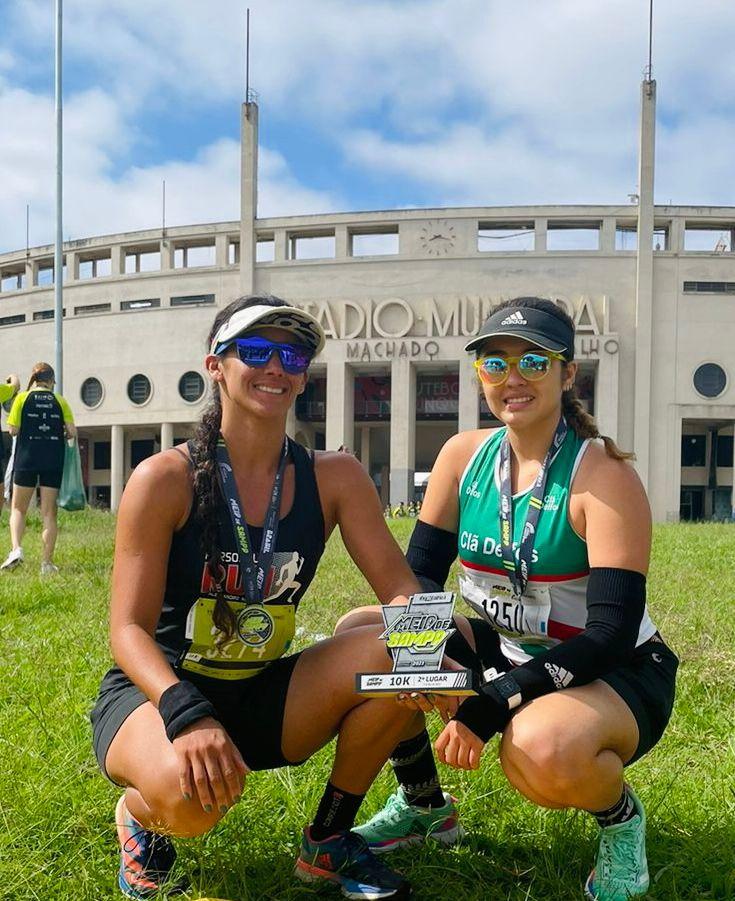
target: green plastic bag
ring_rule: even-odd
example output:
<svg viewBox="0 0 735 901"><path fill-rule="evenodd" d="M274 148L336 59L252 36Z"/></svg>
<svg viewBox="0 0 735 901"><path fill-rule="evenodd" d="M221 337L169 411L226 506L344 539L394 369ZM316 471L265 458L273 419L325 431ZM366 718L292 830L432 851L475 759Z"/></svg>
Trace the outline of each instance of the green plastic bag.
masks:
<svg viewBox="0 0 735 901"><path fill-rule="evenodd" d="M80 454L76 440L66 442L63 474L57 502L59 507L71 512L83 510L86 505L86 497L82 475Z"/></svg>

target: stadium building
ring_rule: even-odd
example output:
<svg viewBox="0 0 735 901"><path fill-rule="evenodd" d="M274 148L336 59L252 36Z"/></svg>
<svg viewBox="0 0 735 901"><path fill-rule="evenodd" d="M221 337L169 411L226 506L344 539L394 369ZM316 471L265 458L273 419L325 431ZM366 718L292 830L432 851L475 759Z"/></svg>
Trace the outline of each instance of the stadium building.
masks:
<svg viewBox="0 0 735 901"><path fill-rule="evenodd" d="M188 437L207 400L202 366L205 338L216 309L242 293L268 291L308 309L320 318L329 338L288 426L291 434L312 448L352 447L387 502L407 501L419 493L441 445L454 432L492 423L463 346L495 304L513 296L535 294L555 299L576 319L580 393L603 431L634 452L657 520L730 518L733 510L735 390L735 207L654 206L655 81L642 83L639 187L630 204L615 206L537 206L385 211L257 219L257 104L242 105L242 221L150 230L70 241L64 245L64 392L77 417L90 502L116 507L129 472L145 457ZM0 341L3 371L18 371L23 379L38 359L54 360L53 246L0 254Z"/></svg>

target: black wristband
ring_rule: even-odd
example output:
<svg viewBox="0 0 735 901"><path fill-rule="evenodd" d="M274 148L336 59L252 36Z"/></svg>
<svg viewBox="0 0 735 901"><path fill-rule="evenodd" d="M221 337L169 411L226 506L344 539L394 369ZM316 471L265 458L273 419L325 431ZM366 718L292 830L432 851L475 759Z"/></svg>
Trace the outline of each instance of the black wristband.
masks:
<svg viewBox="0 0 735 901"><path fill-rule="evenodd" d="M200 719L207 717L217 718L216 709L208 699L191 683L187 681L181 681L172 685L161 694L158 706L159 713L163 720L167 737L171 742L188 726Z"/></svg>

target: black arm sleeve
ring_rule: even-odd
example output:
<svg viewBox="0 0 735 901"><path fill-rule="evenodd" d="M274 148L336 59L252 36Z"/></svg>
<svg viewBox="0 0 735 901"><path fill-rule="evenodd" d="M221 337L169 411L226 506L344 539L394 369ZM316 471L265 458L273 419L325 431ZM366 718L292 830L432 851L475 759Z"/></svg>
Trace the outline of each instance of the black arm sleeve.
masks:
<svg viewBox="0 0 735 901"><path fill-rule="evenodd" d="M501 695L492 681L483 686L479 695L470 698L462 704L455 717L487 742L492 733L503 730L516 706L553 691L586 684L630 660L634 651L646 603L646 576L634 571L615 568L591 568L587 589L587 618L585 628L582 632L510 671L504 679L505 694ZM507 686L510 681L518 689L509 693Z"/></svg>
<svg viewBox="0 0 735 901"><path fill-rule="evenodd" d="M443 592L450 568L457 555L457 533L452 533L417 519L406 554L406 558L422 589L427 592Z"/></svg>

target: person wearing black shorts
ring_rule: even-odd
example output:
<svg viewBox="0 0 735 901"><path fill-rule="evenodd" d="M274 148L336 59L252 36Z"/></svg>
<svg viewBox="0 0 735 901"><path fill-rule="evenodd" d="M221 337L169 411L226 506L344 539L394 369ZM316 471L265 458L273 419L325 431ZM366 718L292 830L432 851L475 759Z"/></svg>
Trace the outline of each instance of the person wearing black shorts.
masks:
<svg viewBox="0 0 735 901"><path fill-rule="evenodd" d="M498 306L466 349L473 352L484 399L504 428L464 432L448 440L436 460L407 557L425 591L443 591L452 562L460 557L459 592L476 617L456 616L457 631L447 643L447 657L483 675L480 693L461 702L418 696L404 700L422 710L439 709L446 725L435 745L440 761L461 769L478 769L485 744L500 733L500 761L508 781L529 800L546 808L576 808L592 813L601 827L598 860L583 889L593 901L623 901L645 893L649 886L643 805L625 780L624 769L652 749L661 737L672 712L678 661L650 618L645 600L651 543L651 516L647 498L636 472L612 439L602 436L575 393L574 323L554 302L538 298L518 298ZM393 802L359 830L373 848L392 832L401 812ZM375 612L364 608L349 614L338 625L339 633L375 620Z"/></svg>
<svg viewBox="0 0 735 901"><path fill-rule="evenodd" d="M356 671L390 671L390 660L374 626L289 654L298 604L313 578L329 534L338 526L349 551L381 602L400 601L419 586L384 522L374 485L352 454L309 451L285 435L288 410L305 387L310 360L324 345L324 333L316 318L269 295L240 298L217 314L208 339L205 365L213 386L213 399L190 443L160 453L137 466L126 487L118 514L111 598L111 643L116 665L104 678L92 716L94 750L103 773L125 789L115 810L121 857L118 885L126 896L139 898L183 887L171 874L175 856L170 836L194 836L210 830L244 792L248 772L300 764L338 735L333 771L311 825L304 830L295 874L305 881L339 886L351 898L404 898L410 892L406 880L379 861L350 829L363 796L408 725L423 717L391 700L366 698L354 692Z"/></svg>
<svg viewBox="0 0 735 901"><path fill-rule="evenodd" d="M28 508L36 488L40 486L42 519L43 523L41 575L51 575L59 571L52 561L57 537L57 499L63 473L66 439L75 437L76 430L68 403L61 395L54 393L55 375L52 367L46 363L37 363L32 371L27 390L18 394L13 403L8 419L9 432L17 438L13 466L13 487L10 522L12 549L0 569L6 571L16 568L25 560L22 545Z"/></svg>
<svg viewBox="0 0 735 901"><path fill-rule="evenodd" d="M10 374L4 383L0 383L0 404L8 403L15 395L19 391L20 384L18 376L14 374ZM5 436L0 430L0 513L2 510L5 502L4 479L9 455L6 455L5 440Z"/></svg>

